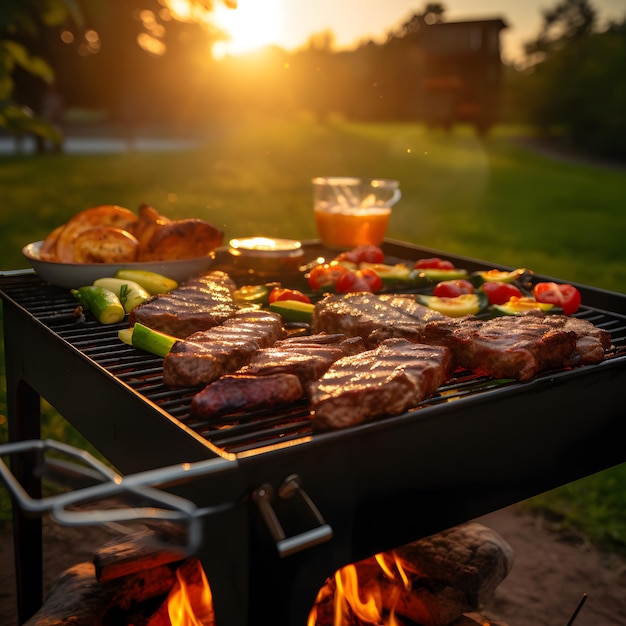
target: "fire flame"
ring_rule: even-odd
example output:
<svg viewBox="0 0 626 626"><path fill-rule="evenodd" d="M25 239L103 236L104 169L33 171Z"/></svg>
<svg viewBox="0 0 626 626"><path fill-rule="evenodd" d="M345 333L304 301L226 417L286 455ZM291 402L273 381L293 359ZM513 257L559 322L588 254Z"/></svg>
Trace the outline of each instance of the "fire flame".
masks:
<svg viewBox="0 0 626 626"><path fill-rule="evenodd" d="M203 569L198 559L193 558L186 561L176 572L177 581L171 589L167 599L167 608L170 621L172 626L215 626L215 619L211 589Z"/></svg>
<svg viewBox="0 0 626 626"><path fill-rule="evenodd" d="M333 604L333 626L345 626L345 624L364 624L392 626L400 626L401 622L396 618L395 608L402 593L410 591L410 581L396 553L392 552L376 554L375 559L379 569L371 575L359 577L359 570L355 564L348 565L335 572L334 578L328 581L318 594L313 608L309 615L307 626L317 626L322 603L327 603L331 595ZM382 588L376 577L382 574L391 584L394 593L383 602ZM331 590L334 583L334 592Z"/></svg>
<svg viewBox="0 0 626 626"><path fill-rule="evenodd" d="M350 624L362 626L402 626L402 622L396 616L395 611L402 594L411 591L410 579L397 554L393 551L377 554L374 558L340 568L318 593L314 606L309 615L307 626L327 625L344 626ZM189 558L176 571L176 580L164 604L171 626L216 626L211 589L200 561L196 558ZM387 593L383 598L383 584Z"/></svg>

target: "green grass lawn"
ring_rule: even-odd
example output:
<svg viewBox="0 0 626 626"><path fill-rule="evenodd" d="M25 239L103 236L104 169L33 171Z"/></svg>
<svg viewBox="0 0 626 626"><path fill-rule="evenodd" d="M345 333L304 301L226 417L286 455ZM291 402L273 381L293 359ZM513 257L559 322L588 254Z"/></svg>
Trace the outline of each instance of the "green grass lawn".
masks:
<svg viewBox="0 0 626 626"><path fill-rule="evenodd" d="M0 269L26 267L21 251L23 244L40 239L81 209L100 204L118 204L134 210L144 201L171 217L202 217L224 228L227 238L252 234L301 238L315 238L310 179L318 175L357 175L400 179L403 196L392 213L388 236L410 242L512 266L524 266L540 273L623 293L626 288L626 256L623 249L626 232L626 177L623 172L555 161L522 147L514 140L520 129L500 128L484 140L462 127L449 134L406 123L362 124L340 122L320 124L307 121L264 121L217 125L205 134L198 148L184 151L85 155L0 156ZM626 464L534 500L535 505L549 508L595 541L607 543L614 549L626 548ZM61 439L65 428L51 410L47 419L52 436ZM0 397L0 420L6 414L5 389ZM6 427L0 424L0 440L6 439Z"/></svg>

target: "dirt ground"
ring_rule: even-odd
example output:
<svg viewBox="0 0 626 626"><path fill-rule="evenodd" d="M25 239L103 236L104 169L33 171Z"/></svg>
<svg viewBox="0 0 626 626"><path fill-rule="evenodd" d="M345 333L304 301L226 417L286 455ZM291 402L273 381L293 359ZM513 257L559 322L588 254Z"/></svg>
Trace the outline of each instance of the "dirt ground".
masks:
<svg viewBox="0 0 626 626"><path fill-rule="evenodd" d="M567 626L584 593L588 596L574 622L575 626L626 626L626 559L602 553L575 537L564 537L550 530L543 519L517 513L515 508L507 508L477 520L497 532L510 544L514 552L514 562L511 574L499 585L494 599L485 614L492 618L501 619L511 626Z"/></svg>
<svg viewBox="0 0 626 626"><path fill-rule="evenodd" d="M519 514L515 508L511 507L492 513L477 520L500 534L513 548L515 561L511 573L500 585L492 602L482 612L492 620L504 622L510 626L567 626L584 593L587 597L575 621L575 626L626 626L626 559L603 553L571 537L565 538L551 531L541 519ZM63 571L74 564L91 561L95 549L114 537L108 530L93 527L69 528L46 521L44 539L44 561L46 590ZM0 535L0 626L17 626L11 530L6 528Z"/></svg>

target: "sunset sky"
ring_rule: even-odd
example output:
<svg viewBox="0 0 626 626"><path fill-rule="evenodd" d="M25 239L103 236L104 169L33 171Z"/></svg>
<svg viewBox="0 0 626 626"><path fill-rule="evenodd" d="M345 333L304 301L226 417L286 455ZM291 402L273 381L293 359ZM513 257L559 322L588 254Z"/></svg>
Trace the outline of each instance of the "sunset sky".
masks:
<svg viewBox="0 0 626 626"><path fill-rule="evenodd" d="M414 14L422 10L426 3L413 0L239 0L239 8L234 11L221 11L219 17L233 36L230 51L234 53L269 43L275 43L287 49L293 49L304 43L310 34L330 30L335 34L337 46L346 47L364 39L382 39L387 32L396 28ZM479 18L502 17L510 27L502 33L503 58L507 61L520 53L523 43L537 34L542 22L541 10L556 6L559 0L448 0L443 3L447 21ZM590 0L592 6L598 10L601 24L610 18L622 21L626 15L626 2L622 0Z"/></svg>

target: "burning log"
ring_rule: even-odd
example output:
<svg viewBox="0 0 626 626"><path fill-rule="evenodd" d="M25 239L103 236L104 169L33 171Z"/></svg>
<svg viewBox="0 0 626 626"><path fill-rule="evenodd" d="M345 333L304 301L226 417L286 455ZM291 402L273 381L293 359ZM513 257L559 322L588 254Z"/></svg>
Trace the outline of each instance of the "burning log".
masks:
<svg viewBox="0 0 626 626"><path fill-rule="evenodd" d="M131 611L137 606L149 600L161 597L169 592L176 580L175 572L169 566L161 566L142 571L104 586L114 590L110 595L110 604L125 612Z"/></svg>
<svg viewBox="0 0 626 626"><path fill-rule="evenodd" d="M151 601L161 601L177 583L177 571L184 566L184 555L175 549L165 550L162 543L157 542L157 533L145 531L136 533L131 536L109 542L98 548L94 555L93 563L80 563L64 571L50 590L42 607L24 626L91 626L102 623L103 616L115 613L126 614Z"/></svg>
<svg viewBox="0 0 626 626"><path fill-rule="evenodd" d="M129 537L115 540L107 543L99 548L94 555L94 562L96 569L96 575L100 583L105 583L112 580L153 569L168 564L184 560L184 554L180 551L173 548L166 550L158 540L157 532L147 531L135 533Z"/></svg>
<svg viewBox="0 0 626 626"><path fill-rule="evenodd" d="M341 569L321 590L314 609L316 616L313 622L316 626L332 624L337 610L356 616L353 622L342 620L346 624L378 623L383 614L393 615L397 623L402 623L398 617L407 619L422 626L456 626L470 624L468 616L480 610L493 595L497 587L509 573L513 562L512 549L497 533L479 523L468 523L401 547L392 552L378 555Z"/></svg>
<svg viewBox="0 0 626 626"><path fill-rule="evenodd" d="M144 623L148 626L172 626L171 614L179 617L173 621L178 624L194 623L185 619L185 615L192 615L206 626L211 626L215 623L210 588L197 559L192 558L182 562L172 571L169 566L160 566L103 584L97 580L95 568L92 563L80 563L66 570L57 580L47 596L44 605L22 626L95 626L105 623L118 623L123 624Z"/></svg>
<svg viewBox="0 0 626 626"><path fill-rule="evenodd" d="M478 523L467 523L401 547L395 551L406 567L412 582L412 595L423 599L424 604L430 605L435 619L431 624L451 623L445 620L446 616L481 609L493 596L497 587L510 572L513 562L513 550L506 541L494 531ZM428 626L422 617L422 625Z"/></svg>
<svg viewBox="0 0 626 626"><path fill-rule="evenodd" d="M320 590L308 622L309 626L387 624L398 626L506 626L492 623L478 612L492 597L498 585L509 574L513 559L511 548L497 533L479 523L468 523L342 568ZM92 626L108 622L110 616L119 616L110 623L141 623L150 626L167 626L190 623L215 624L211 589L199 560L195 557L180 559L180 552L155 543L153 533L146 532L118 542L110 542L96 552L93 563L82 563L67 570L56 582L42 607L24 626Z"/></svg>
<svg viewBox="0 0 626 626"><path fill-rule="evenodd" d="M23 626L92 626L101 622L101 616L105 613L111 602L111 593L96 580L95 569L92 563L80 563L68 569L58 578L48 594L44 605Z"/></svg>
<svg viewBox="0 0 626 626"><path fill-rule="evenodd" d="M103 584L97 580L94 564L90 563L80 563L68 569L60 576L51 589L43 606L22 626L95 626L106 623L132 624L141 623L147 626L169 626L183 624L200 623L204 626L214 626L215 620L210 588L198 559L190 558L175 566L173 571L167 566L161 566Z"/></svg>

